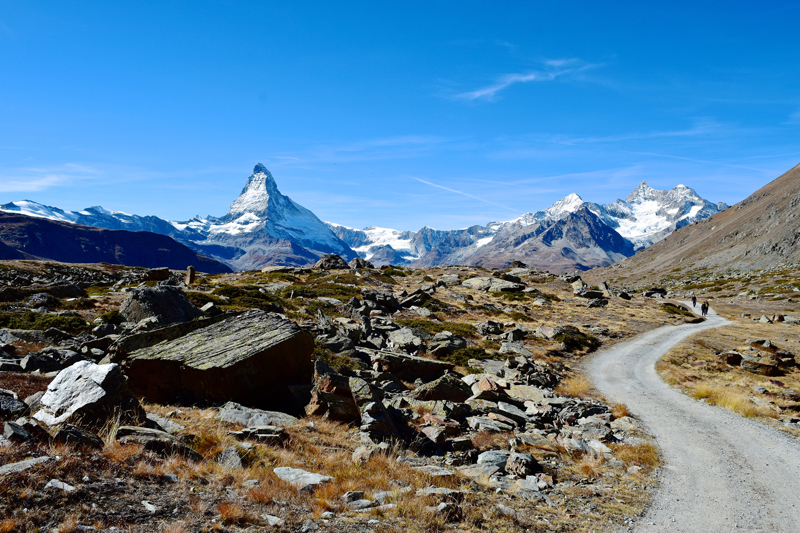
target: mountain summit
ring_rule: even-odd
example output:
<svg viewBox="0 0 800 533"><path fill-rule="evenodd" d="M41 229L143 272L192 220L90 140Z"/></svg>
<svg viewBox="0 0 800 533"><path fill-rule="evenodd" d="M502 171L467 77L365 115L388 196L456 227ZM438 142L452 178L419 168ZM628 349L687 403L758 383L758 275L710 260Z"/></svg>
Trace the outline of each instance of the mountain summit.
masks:
<svg viewBox="0 0 800 533"><path fill-rule="evenodd" d="M583 269L610 264L658 241L676 229L705 218L728 207L725 203L714 204L702 198L691 188L679 185L670 190L656 190L643 181L625 199L604 205L584 201L576 192L564 197L545 210L527 213L507 222L491 222L485 226L474 226L460 230L443 231L424 228L416 232L377 228L358 230L328 223L332 230L362 256L377 264L388 262L426 266L442 264L475 264L488 267L503 267L515 258L543 268L567 270ZM556 232L563 232L559 239L545 238Z"/></svg>
<svg viewBox="0 0 800 533"><path fill-rule="evenodd" d="M254 168L239 196L234 200L228 213L221 217L197 217L191 220L179 222L109 211L98 206L75 212L69 212L28 201L14 202L0 206L0 210L103 228L153 232L168 235L204 255L220 261L237 270L254 269L269 265L304 265L315 262L322 254L335 253L348 260L356 257L356 253L335 235L316 215L280 192L273 176L265 166L259 163Z"/></svg>
<svg viewBox="0 0 800 533"><path fill-rule="evenodd" d="M281 194L271 173L259 162L254 168L253 173L249 178L239 197L232 204L230 210L231 216L248 212L264 216L268 216L271 204L277 214L288 208L292 202L289 198Z"/></svg>

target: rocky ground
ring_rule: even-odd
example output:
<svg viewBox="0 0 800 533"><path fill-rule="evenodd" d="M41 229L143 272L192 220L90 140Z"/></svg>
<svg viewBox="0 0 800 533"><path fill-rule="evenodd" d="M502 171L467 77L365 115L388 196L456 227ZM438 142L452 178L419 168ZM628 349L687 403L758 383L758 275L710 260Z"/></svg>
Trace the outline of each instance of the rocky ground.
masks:
<svg viewBox="0 0 800 533"><path fill-rule="evenodd" d="M696 317L666 300L667 292L585 284L578 276L556 276L520 265L504 271L462 267L417 270L344 263L330 256L313 269L280 268L212 276L173 271L33 262L4 262L0 267L0 414L5 429L0 448L0 531L99 530L230 531L272 529L289 531L464 530L599 531L630 523L643 509L655 484L658 451L623 405L607 405L576 370L584 354L661 325L696 321Z"/></svg>

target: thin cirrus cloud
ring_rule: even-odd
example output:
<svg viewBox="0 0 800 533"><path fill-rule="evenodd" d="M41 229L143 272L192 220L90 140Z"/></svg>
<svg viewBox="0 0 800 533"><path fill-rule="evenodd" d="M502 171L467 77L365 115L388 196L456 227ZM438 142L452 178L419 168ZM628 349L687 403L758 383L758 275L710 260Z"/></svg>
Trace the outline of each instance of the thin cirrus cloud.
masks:
<svg viewBox="0 0 800 533"><path fill-rule="evenodd" d="M530 71L523 73L513 73L501 75L493 84L478 89L457 94L454 98L472 101L478 100L495 101L501 91L513 85L521 83L553 81L558 78L576 74L583 71L601 66L597 64L581 64L580 60L573 59L544 60L544 69Z"/></svg>
<svg viewBox="0 0 800 533"><path fill-rule="evenodd" d="M478 197L465 192L450 188L427 181L416 177L412 177L412 179L427 185L464 196L511 211L518 212L519 210L500 204Z"/></svg>

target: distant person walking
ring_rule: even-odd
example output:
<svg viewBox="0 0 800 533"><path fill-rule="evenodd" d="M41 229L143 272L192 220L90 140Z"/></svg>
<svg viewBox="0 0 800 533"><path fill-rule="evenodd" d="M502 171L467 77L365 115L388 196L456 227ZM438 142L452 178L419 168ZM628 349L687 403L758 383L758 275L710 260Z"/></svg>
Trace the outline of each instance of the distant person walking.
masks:
<svg viewBox="0 0 800 533"><path fill-rule="evenodd" d="M703 317L706 317L707 314L709 309L709 305L707 301L706 301L702 303L701 308L701 313Z"/></svg>
<svg viewBox="0 0 800 533"><path fill-rule="evenodd" d="M697 299L695 295L693 295L691 299L693 308L696 307Z"/></svg>

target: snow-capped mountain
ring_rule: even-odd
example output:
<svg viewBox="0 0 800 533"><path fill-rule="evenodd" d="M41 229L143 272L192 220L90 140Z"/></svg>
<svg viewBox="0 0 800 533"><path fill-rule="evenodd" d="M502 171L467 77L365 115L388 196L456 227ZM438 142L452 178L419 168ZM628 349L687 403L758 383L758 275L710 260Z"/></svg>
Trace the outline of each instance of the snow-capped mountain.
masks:
<svg viewBox="0 0 800 533"><path fill-rule="evenodd" d="M475 226L459 230L442 231L425 228L415 232L372 227L360 230L329 223L329 227L363 257L379 264L392 262L396 264L411 263L421 265L473 262L480 258L488 260L494 250L501 257L497 248L500 242L516 234L524 234L527 227L549 221L556 221L586 209L631 244L631 250L638 250L657 242L676 229L707 217L728 207L725 203L714 204L700 197L693 189L680 185L668 191L655 190L644 181L624 199L604 205L584 201L577 193L570 194L545 210L526 213L510 221L491 222L485 226ZM609 256L604 258L595 255L600 262L617 260ZM618 247L616 254L622 253L623 247Z"/></svg>
<svg viewBox="0 0 800 533"><path fill-rule="evenodd" d="M348 260L356 257L356 253L340 239L315 215L280 192L272 175L263 165L257 164L240 195L232 203L229 213L222 217L196 217L188 222L169 221L151 216L145 217L93 207L80 211L66 211L27 200L0 205L0 211L4 211L110 229L125 229L131 231L148 231L170 236L198 252L218 260L238 270L253 269L272 264L306 265L314 262L324 253L336 253Z"/></svg>
<svg viewBox="0 0 800 533"><path fill-rule="evenodd" d="M453 230L438 230L428 227L415 231L404 231L373 226L360 230L332 223L324 223L311 212L280 192L272 175L263 165L257 164L240 194L233 202L228 213L221 217L199 217L181 222L111 211L96 206L79 211L66 211L27 200L0 205L0 210L66 222L111 229L154 232L170 236L202 254L220 261L238 270L253 269L272 264L300 266L315 262L323 253L336 253L348 260L359 255L377 264L409 264L421 266L448 264L480 264L486 266L502 266L514 259L527 260L545 267L551 266L562 270L583 269L609 264L663 238L676 229L707 217L728 207L706 201L690 188L680 185L668 191L655 190L643 182L623 200L604 205L584 201L578 194L570 194L545 210L523 214L515 219Z"/></svg>

